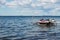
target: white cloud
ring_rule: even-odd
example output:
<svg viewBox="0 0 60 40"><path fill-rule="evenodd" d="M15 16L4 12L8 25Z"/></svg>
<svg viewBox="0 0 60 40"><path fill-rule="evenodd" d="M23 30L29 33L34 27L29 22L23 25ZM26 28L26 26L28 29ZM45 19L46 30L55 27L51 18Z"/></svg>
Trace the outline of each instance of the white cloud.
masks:
<svg viewBox="0 0 60 40"><path fill-rule="evenodd" d="M32 2L34 0L14 0L10 2L8 2L5 0L0 0L0 2L5 3L5 5L7 5L9 7L15 7L20 6L18 5L25 7L23 6L27 6L27 4L32 4L30 5L34 8L38 6L40 7L41 6L45 8L50 8L54 5L51 4L53 4L57 1L55 0L37 0L36 3Z"/></svg>
<svg viewBox="0 0 60 40"><path fill-rule="evenodd" d="M9 2L7 0L0 0L0 6L2 6L3 4L6 6L11 8L15 8L19 6L19 8L21 8L21 9L19 9L19 12L21 10L21 14L23 14L23 15L56 15L57 14L57 15L60 15L60 11L59 10L60 10L60 6L58 5L58 3L56 4L56 2L59 2L59 0L38 0L36 1L36 0L33 1L33 0L13 0ZM30 6L34 8L41 7L43 8L42 11L41 10L39 11L38 10L33 11L29 9L26 10L26 9L24 10L24 8L23 9L21 7L26 7L27 5L28 7ZM45 13L44 11L44 9L53 9L49 11L49 14L45 14L48 13L48 12ZM28 5L30 5L28 6ZM4 7L4 6L3 6ZM21 6L21 7L20 7ZM22 10L21 9L22 9ZM25 13L25 14L24 14Z"/></svg>
<svg viewBox="0 0 60 40"><path fill-rule="evenodd" d="M51 0L52 3L56 3L57 0Z"/></svg>
<svg viewBox="0 0 60 40"><path fill-rule="evenodd" d="M10 2L6 2L5 6L6 5L9 7L16 7L17 5L16 1L12 1Z"/></svg>
<svg viewBox="0 0 60 40"><path fill-rule="evenodd" d="M23 6L31 3L32 0L15 0L19 5Z"/></svg>
<svg viewBox="0 0 60 40"><path fill-rule="evenodd" d="M44 15L46 13L42 10L37 10L33 11L34 14L39 16L40 15Z"/></svg>
<svg viewBox="0 0 60 40"><path fill-rule="evenodd" d="M47 3L44 5L42 5L44 9L55 8L55 5L51 3Z"/></svg>
<svg viewBox="0 0 60 40"><path fill-rule="evenodd" d="M60 7L56 8L50 11L50 15L60 15Z"/></svg>
<svg viewBox="0 0 60 40"><path fill-rule="evenodd" d="M0 0L0 3L5 3L7 1L5 0Z"/></svg>
<svg viewBox="0 0 60 40"><path fill-rule="evenodd" d="M5 4L9 7L19 6L17 5L23 6L28 4L32 4L31 5L33 8L37 6L44 6L42 7L47 8L51 7L51 5L55 3L57 0L37 0L36 3L32 2L34 0L12 0L11 2L7 2L7 0L0 0L1 3L7 3Z"/></svg>
<svg viewBox="0 0 60 40"><path fill-rule="evenodd" d="M49 0L41 0L41 2L52 2Z"/></svg>
<svg viewBox="0 0 60 40"><path fill-rule="evenodd" d="M32 3L31 5L34 9L36 6L36 4Z"/></svg>
<svg viewBox="0 0 60 40"><path fill-rule="evenodd" d="M39 6L40 7L41 5L44 9L55 8L55 6L56 0L37 0L37 3L32 3L31 5L33 8Z"/></svg>
<svg viewBox="0 0 60 40"><path fill-rule="evenodd" d="M22 0L22 3L27 4L28 4L32 1L30 0Z"/></svg>
<svg viewBox="0 0 60 40"><path fill-rule="evenodd" d="M4 6L6 2L6 0L0 0L0 8L4 8Z"/></svg>
<svg viewBox="0 0 60 40"><path fill-rule="evenodd" d="M24 10L20 11L20 14L28 16L32 16L30 15L34 16L38 16L36 15L40 16L44 14L45 15L47 13L42 10L32 10L24 9L26 10L22 9Z"/></svg>
<svg viewBox="0 0 60 40"><path fill-rule="evenodd" d="M21 6L23 6L31 3L32 0L14 0L10 2L6 2L5 6L6 5L9 7L16 7L20 5Z"/></svg>
<svg viewBox="0 0 60 40"><path fill-rule="evenodd" d="M38 0L36 1L45 2L49 2L54 3L58 0Z"/></svg>

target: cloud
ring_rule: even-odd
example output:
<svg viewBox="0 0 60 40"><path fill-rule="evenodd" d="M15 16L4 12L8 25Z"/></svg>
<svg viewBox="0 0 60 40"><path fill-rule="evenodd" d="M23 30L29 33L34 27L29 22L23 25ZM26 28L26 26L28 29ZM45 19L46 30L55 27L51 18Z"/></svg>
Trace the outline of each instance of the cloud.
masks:
<svg viewBox="0 0 60 40"><path fill-rule="evenodd" d="M46 9L46 8L50 8L54 7L53 4L57 1L55 0L38 0L35 2L31 2L34 0L13 0L10 2L9 2L5 0L0 0L1 3L5 3L5 5L9 7L13 7L24 6L22 7L27 6L29 5L34 8L37 7L41 7L41 6Z"/></svg>
<svg viewBox="0 0 60 40"><path fill-rule="evenodd" d="M58 5L60 5L60 1L58 0L14 0L10 1L4 0L0 0L0 6L4 5L5 6L9 7L10 8L15 8L19 9L20 13L24 15L55 15L57 15L55 14L60 15L60 11L58 10L60 10L60 6ZM27 8L28 6L28 10ZM25 9L24 10L24 8L25 8ZM31 9L31 10L30 11L30 9ZM32 10L33 9L35 10ZM39 9L39 10L38 11L38 9ZM50 11L50 9L51 9L51 10ZM24 14L24 13L25 13L26 14ZM48 13L50 14L47 14Z"/></svg>
<svg viewBox="0 0 60 40"><path fill-rule="evenodd" d="M0 0L0 5L4 5L6 2L6 0Z"/></svg>
<svg viewBox="0 0 60 40"><path fill-rule="evenodd" d="M54 3L58 0L38 0L36 1L43 2L49 2Z"/></svg>
<svg viewBox="0 0 60 40"><path fill-rule="evenodd" d="M37 0L36 2L32 2L31 5L32 8L42 7L43 10L49 10L50 11L50 9L52 10L52 9L55 9L56 7L59 7L56 5L56 3L58 0ZM60 7L60 6L59 6ZM41 10L41 9L40 9Z"/></svg>
<svg viewBox="0 0 60 40"><path fill-rule="evenodd" d="M31 5L34 9L36 6L36 4L32 3Z"/></svg>
<svg viewBox="0 0 60 40"><path fill-rule="evenodd" d="M35 13L33 14L40 16L42 16L46 14L47 13L42 10L36 10L32 12Z"/></svg>
<svg viewBox="0 0 60 40"><path fill-rule="evenodd" d="M18 3L16 4L23 6L31 3L32 0L14 0Z"/></svg>
<svg viewBox="0 0 60 40"><path fill-rule="evenodd" d="M56 3L57 0L51 0L52 3Z"/></svg>
<svg viewBox="0 0 60 40"><path fill-rule="evenodd" d="M24 9L20 11L19 11L21 15L33 16L38 16L36 15L40 16L44 14L45 15L47 13L42 10L34 10L28 9Z"/></svg>
<svg viewBox="0 0 60 40"><path fill-rule="evenodd" d="M31 3L32 0L15 0L8 2L7 0L5 5L12 8L13 7L23 6Z"/></svg>
<svg viewBox="0 0 60 40"><path fill-rule="evenodd" d="M13 7L17 7L17 5L16 1L12 1L10 2L6 2L6 4L5 5L12 8Z"/></svg>
<svg viewBox="0 0 60 40"><path fill-rule="evenodd" d="M60 7L58 7L54 9L49 12L50 15L60 15Z"/></svg>
<svg viewBox="0 0 60 40"><path fill-rule="evenodd" d="M1 2L2 4L6 2L6 0L0 0L0 4Z"/></svg>

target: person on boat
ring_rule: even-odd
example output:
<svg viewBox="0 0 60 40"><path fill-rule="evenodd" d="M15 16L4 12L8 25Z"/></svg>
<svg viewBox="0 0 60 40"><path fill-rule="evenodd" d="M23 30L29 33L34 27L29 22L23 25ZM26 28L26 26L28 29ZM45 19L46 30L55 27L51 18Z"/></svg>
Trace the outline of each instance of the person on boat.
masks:
<svg viewBox="0 0 60 40"><path fill-rule="evenodd" d="M50 22L53 23L56 21L53 19L49 19Z"/></svg>
<svg viewBox="0 0 60 40"><path fill-rule="evenodd" d="M52 25L53 26L55 22L55 20L53 19L49 19L50 23L50 27Z"/></svg>
<svg viewBox="0 0 60 40"><path fill-rule="evenodd" d="M46 21L49 21L49 19L46 19Z"/></svg>
<svg viewBox="0 0 60 40"><path fill-rule="evenodd" d="M52 18L52 22L55 22L54 18L53 20Z"/></svg>
<svg viewBox="0 0 60 40"><path fill-rule="evenodd" d="M39 20L41 21L45 20L43 19Z"/></svg>
<svg viewBox="0 0 60 40"><path fill-rule="evenodd" d="M50 19L47 19L45 20L49 22L45 24L48 26L50 26Z"/></svg>

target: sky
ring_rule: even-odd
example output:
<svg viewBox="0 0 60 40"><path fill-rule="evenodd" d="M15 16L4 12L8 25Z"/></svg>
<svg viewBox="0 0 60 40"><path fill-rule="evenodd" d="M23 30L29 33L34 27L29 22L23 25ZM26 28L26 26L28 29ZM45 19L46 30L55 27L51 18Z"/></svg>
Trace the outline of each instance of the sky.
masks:
<svg viewBox="0 0 60 40"><path fill-rule="evenodd" d="M43 15L52 16L60 16L60 0L0 0L0 16L45 16Z"/></svg>

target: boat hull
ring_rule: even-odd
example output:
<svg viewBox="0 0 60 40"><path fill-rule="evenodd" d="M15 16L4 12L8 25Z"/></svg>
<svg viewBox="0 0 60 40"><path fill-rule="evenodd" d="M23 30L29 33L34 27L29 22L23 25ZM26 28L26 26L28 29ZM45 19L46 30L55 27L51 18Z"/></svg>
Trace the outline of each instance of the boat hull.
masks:
<svg viewBox="0 0 60 40"><path fill-rule="evenodd" d="M48 27L56 26L56 23L50 22L42 22L44 23L40 22L37 22L37 23L39 26Z"/></svg>

